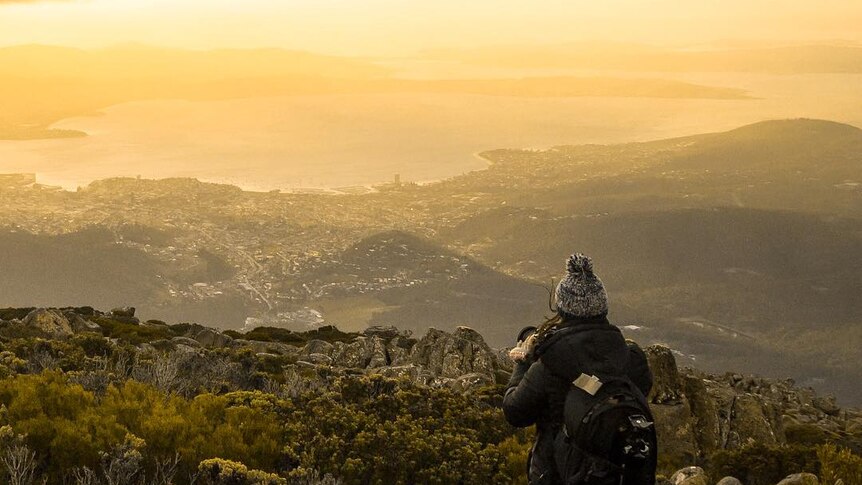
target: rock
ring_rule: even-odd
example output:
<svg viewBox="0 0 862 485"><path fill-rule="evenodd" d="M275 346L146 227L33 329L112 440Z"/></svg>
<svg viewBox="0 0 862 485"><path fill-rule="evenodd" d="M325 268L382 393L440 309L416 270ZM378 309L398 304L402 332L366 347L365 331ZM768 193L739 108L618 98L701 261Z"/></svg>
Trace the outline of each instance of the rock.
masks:
<svg viewBox="0 0 862 485"><path fill-rule="evenodd" d="M383 341L380 337L374 336L369 340L370 347L369 352L370 356L367 367L373 368L385 366L389 364L389 360L386 348Z"/></svg>
<svg viewBox="0 0 862 485"><path fill-rule="evenodd" d="M390 339L386 344L386 350L389 360L389 365L396 366L407 365L409 362L410 352L416 341L413 339L403 335Z"/></svg>
<svg viewBox="0 0 862 485"><path fill-rule="evenodd" d="M333 364L339 367L343 367L366 368L365 361L365 337L360 337L350 343L340 342L336 342L331 353Z"/></svg>
<svg viewBox="0 0 862 485"><path fill-rule="evenodd" d="M819 485L819 481L817 477L810 473L796 473L788 476L779 482L778 485Z"/></svg>
<svg viewBox="0 0 862 485"><path fill-rule="evenodd" d="M279 342L268 342L239 339L235 339L229 345L233 347L246 347L251 349L256 353L270 353L282 355L298 355L301 350L291 345Z"/></svg>
<svg viewBox="0 0 862 485"><path fill-rule="evenodd" d="M453 335L433 328L429 329L425 336L412 347L410 354L410 362L428 370L434 375L439 377L456 378L466 374L477 373L486 375L493 379L495 371L495 354L476 331L467 327L459 327Z"/></svg>
<svg viewBox="0 0 862 485"><path fill-rule="evenodd" d="M644 349L651 369L654 376L654 381L652 389L648 398L651 403L658 404L667 404L681 401L683 393L683 387L675 359L672 352L668 347L660 345L653 345Z"/></svg>
<svg viewBox="0 0 862 485"><path fill-rule="evenodd" d="M133 307L114 308L109 314L111 319L122 323L135 324L139 324L140 320L135 317L135 308Z"/></svg>
<svg viewBox="0 0 862 485"><path fill-rule="evenodd" d="M727 476L718 481L716 485L742 485L741 481L735 477Z"/></svg>
<svg viewBox="0 0 862 485"><path fill-rule="evenodd" d="M459 377L448 382L447 385L457 391L464 392L471 391L494 384L494 379L488 377L487 375L478 373L471 373Z"/></svg>
<svg viewBox="0 0 862 485"><path fill-rule="evenodd" d="M231 337L222 333L209 328L204 328L196 333L193 338L207 348L221 348L229 346L233 340Z"/></svg>
<svg viewBox="0 0 862 485"><path fill-rule="evenodd" d="M332 354L334 347L331 343L321 340L314 339L307 342L300 352L300 355L305 356L312 354L323 354L328 356Z"/></svg>
<svg viewBox="0 0 862 485"><path fill-rule="evenodd" d="M732 448L740 447L752 442L773 445L779 442L770 419L768 418L761 400L752 394L744 394L737 397L732 408L730 432L727 445Z"/></svg>
<svg viewBox="0 0 862 485"><path fill-rule="evenodd" d="M329 356L325 354L319 353L313 353L305 355L301 358L301 362L306 362L311 364L318 365L331 366L333 363L333 359Z"/></svg>
<svg viewBox="0 0 862 485"><path fill-rule="evenodd" d="M694 466L690 466L679 470L671 476L670 481L673 485L708 485L708 478L702 468Z"/></svg>
<svg viewBox="0 0 862 485"><path fill-rule="evenodd" d="M401 331L393 326L370 326L363 331L363 335L367 337L377 336L378 337L385 340L390 339L397 337L401 335Z"/></svg>
<svg viewBox="0 0 862 485"><path fill-rule="evenodd" d="M191 338L178 336L179 337L174 337L170 339L171 342L178 345L182 345L193 348L198 348L202 347L199 342Z"/></svg>
<svg viewBox="0 0 862 485"><path fill-rule="evenodd" d="M660 454L671 463L694 463L698 458L699 452L695 428L695 420L686 402L681 402L676 404L656 405L651 406L660 445Z"/></svg>
<svg viewBox="0 0 862 485"><path fill-rule="evenodd" d="M514 363L509 356L509 351L511 350L511 346L506 348L498 349L495 351L496 363L499 369L507 371L510 375L514 368Z"/></svg>
<svg viewBox="0 0 862 485"><path fill-rule="evenodd" d="M722 442L718 411L715 402L710 396L703 379L693 375L686 375L682 377L684 388L685 397L693 419L692 427L698 447L698 458L702 458L721 448Z"/></svg>
<svg viewBox="0 0 862 485"><path fill-rule="evenodd" d="M828 415L833 416L838 416L840 412L841 408L837 405L836 400L834 396L828 396L826 397L817 397L812 400L813 407L819 410Z"/></svg>
<svg viewBox="0 0 862 485"><path fill-rule="evenodd" d="M121 317L135 317L135 313L136 311L135 307L121 307L119 308L115 308L110 311L110 316Z"/></svg>
<svg viewBox="0 0 862 485"><path fill-rule="evenodd" d="M57 310L40 308L32 311L26 315L22 321L22 324L28 327L39 330L52 337L67 337L73 335L74 331L68 319Z"/></svg>
<svg viewBox="0 0 862 485"><path fill-rule="evenodd" d="M80 315L73 313L65 315L71 326L74 333L83 333L88 332L97 333L101 333L101 327L96 323L81 317Z"/></svg>
<svg viewBox="0 0 862 485"><path fill-rule="evenodd" d="M349 343L338 342L337 341L331 354L334 364L340 367L365 369L371 367L380 367L389 365L390 361L386 346L381 338L375 335L371 337L357 337L354 341Z"/></svg>

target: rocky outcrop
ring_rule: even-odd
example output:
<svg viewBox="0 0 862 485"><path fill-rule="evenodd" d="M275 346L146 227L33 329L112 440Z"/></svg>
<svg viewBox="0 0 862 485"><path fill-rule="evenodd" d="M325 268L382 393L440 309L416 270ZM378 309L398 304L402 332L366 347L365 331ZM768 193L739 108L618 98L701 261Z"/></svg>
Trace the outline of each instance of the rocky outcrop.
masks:
<svg viewBox="0 0 862 485"><path fill-rule="evenodd" d="M652 346L645 349L655 378L655 387L649 396L664 457L671 462L684 463L702 463L705 458L718 450L739 448L752 443L771 445L780 445L788 442L788 427L810 426L820 433L827 433L832 441L855 442L862 440L862 420L856 411L841 409L831 397L816 397L812 390L796 388L791 380L775 380L731 373L714 375L687 368L677 369L672 351L664 347Z"/></svg>
<svg viewBox="0 0 862 485"><path fill-rule="evenodd" d="M21 322L24 327L41 332L50 337L57 338L67 337L73 335L74 331L70 322L59 310L39 308L30 312Z"/></svg>
<svg viewBox="0 0 862 485"><path fill-rule="evenodd" d="M116 322L140 326L145 335L154 335L138 346L152 352L180 352L197 355L203 363L210 351L221 349L248 350L258 358L283 366L286 373L298 370L321 377L365 373L409 380L421 385L449 387L462 393L507 382L512 369L507 349L491 349L479 333L468 327L459 327L452 333L431 328L419 339L394 327L371 327L360 333L344 333L332 328L322 332L290 333L281 342L248 340L196 324L168 325L162 322L137 323L133 308L120 308L104 314L89 307L54 309L5 309L0 324L0 337L21 337L66 338L81 332L109 333ZM663 457L669 462L697 464L717 451L742 447L749 443L783 444L794 436L817 433L835 442L862 443L862 412L840 408L834 398L818 396L810 389L798 389L791 380L776 380L731 373L715 375L677 366L672 349L657 345L644 348L654 376L654 387L648 398L654 414Z"/></svg>
<svg viewBox="0 0 862 485"><path fill-rule="evenodd" d="M467 327L458 327L455 332L451 334L432 328L411 350L409 357L412 363L423 367L438 377L454 379L467 374L481 374L493 377L497 360L495 354L476 331Z"/></svg>
<svg viewBox="0 0 862 485"><path fill-rule="evenodd" d="M391 360L385 344L382 338L376 335L369 336L363 336L357 337L354 341L349 343L339 342L335 343L331 353L334 364L341 367L362 368L362 369L383 367L391 364Z"/></svg>
<svg viewBox="0 0 862 485"><path fill-rule="evenodd" d="M645 349L648 361L654 377L653 387L649 397L650 402L657 404L671 404L681 402L683 394L683 383L678 370L675 359L671 350L667 347L659 345L654 345Z"/></svg>
<svg viewBox="0 0 862 485"><path fill-rule="evenodd" d="M404 377L423 385L445 385L460 391L465 391L495 384L500 374L506 370L501 363L497 352L489 347L479 333L467 327L460 327L453 333L431 329L418 341L410 337L409 333L399 331L393 327L372 327L347 342L337 341L332 343L319 340L309 340L298 353L298 362L348 369L361 369L366 372L395 377Z"/></svg>

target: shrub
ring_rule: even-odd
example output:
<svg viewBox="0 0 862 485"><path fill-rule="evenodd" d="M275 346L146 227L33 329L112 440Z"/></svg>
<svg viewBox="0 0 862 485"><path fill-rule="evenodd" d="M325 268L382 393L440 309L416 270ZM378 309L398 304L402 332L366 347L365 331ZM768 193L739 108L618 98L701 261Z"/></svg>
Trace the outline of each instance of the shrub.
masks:
<svg viewBox="0 0 862 485"><path fill-rule="evenodd" d="M821 471L820 473L821 483L828 484L835 484L839 479L843 481L844 485L862 485L862 457L854 454L849 450L845 449L841 449L831 443L817 448L817 456L821 465Z"/></svg>
<svg viewBox="0 0 862 485"><path fill-rule="evenodd" d="M287 481L277 475L257 470L251 470L244 464L237 462L217 458L202 461L199 466L200 477L205 484L218 485L286 485Z"/></svg>
<svg viewBox="0 0 862 485"><path fill-rule="evenodd" d="M93 320L100 326L107 337L116 338L136 345L162 339L166 339L171 337L169 330L164 328L148 326L121 322L105 317L99 317Z"/></svg>
<svg viewBox="0 0 862 485"><path fill-rule="evenodd" d="M770 446L762 444L751 444L735 450L725 450L717 452L709 461L708 471L710 476L734 476L747 485L771 485L777 483L790 474L805 472L817 474L819 470L819 463L814 448L796 445L786 446Z"/></svg>

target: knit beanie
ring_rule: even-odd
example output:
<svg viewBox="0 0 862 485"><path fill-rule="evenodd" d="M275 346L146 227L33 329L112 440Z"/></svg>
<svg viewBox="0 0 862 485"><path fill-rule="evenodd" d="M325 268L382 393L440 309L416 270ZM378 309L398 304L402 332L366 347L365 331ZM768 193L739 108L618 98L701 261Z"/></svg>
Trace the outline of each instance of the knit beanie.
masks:
<svg viewBox="0 0 862 485"><path fill-rule="evenodd" d="M556 289L556 305L558 310L570 316L581 318L588 318L606 316L608 312L607 294L602 282L593 272L592 259L582 254L578 253L570 256L567 261L567 274L559 283Z"/></svg>

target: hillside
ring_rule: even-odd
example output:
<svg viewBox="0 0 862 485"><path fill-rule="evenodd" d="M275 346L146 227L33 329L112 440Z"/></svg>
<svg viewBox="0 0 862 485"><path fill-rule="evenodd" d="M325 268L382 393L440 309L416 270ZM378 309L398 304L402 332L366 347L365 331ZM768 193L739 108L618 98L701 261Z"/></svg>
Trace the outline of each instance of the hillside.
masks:
<svg viewBox="0 0 862 485"><path fill-rule="evenodd" d="M339 308L350 306L349 312L342 311L332 322L341 325L389 325L419 333L430 327L453 331L458 325L467 324L481 330L491 344L501 346L509 342L524 325L541 323L541 316L547 312L547 293L538 285L497 272L472 259L446 249L425 239L400 231L390 231L373 235L359 241L295 283L314 292L309 299L310 305L322 307L325 314L330 305L337 304Z"/></svg>
<svg viewBox="0 0 862 485"><path fill-rule="evenodd" d="M711 371L734 369L796 380L836 394L845 403L860 403L858 353L862 315L858 297L862 228L860 131L855 127L819 120L784 120L759 123L726 132L641 143L565 146L544 150L496 150L482 155L494 162L487 168L433 184L387 184L366 193L340 195L242 192L239 188L187 179L153 180L130 178L100 181L73 193L28 186L0 189L0 222L53 243L91 226L106 228L116 245L98 243L133 259L112 260L119 267L145 257L134 283L146 291L89 300L85 297L123 288L123 276L106 289L97 276L73 286L48 281L45 287L70 294L69 305L92 300L108 306L134 302L147 318L208 323L228 330L261 325L297 329L333 324L353 332L371 325L391 325L421 333L430 326L447 330L466 324L480 331L492 345L505 345L520 326L539 321L547 312L546 286L563 272L563 259L574 250L591 254L612 298L613 320L643 342L667 343L682 352L681 361ZM39 305L40 277L20 266L9 280L8 305ZM27 265L39 265L37 254L30 254ZM16 294L15 284L33 290Z"/></svg>
<svg viewBox="0 0 862 485"><path fill-rule="evenodd" d="M262 327L245 334L193 325L138 320L132 307L104 312L81 308L0 309L0 429L4 432L0 453L15 449L26 457L23 468L54 481L83 476L129 484L185 484L196 480L222 485L399 482L424 476L447 483L520 483L531 436L506 424L499 408L503 387L512 369L504 350L491 349L476 330L460 326L451 333L431 329L416 337L392 327L371 327L360 333L346 333L330 326L303 333ZM676 366L673 351L662 345L645 349L656 381L649 399L658 424L662 480L683 466L702 465L713 476L732 474L752 485L773 484L790 473L840 473L840 458L827 442L858 452L862 449L862 411L838 407L834 399L794 386L793 382L732 373L710 374ZM768 466L757 465L770 456L776 461ZM389 455L413 458L388 462ZM0 465L0 474L15 471Z"/></svg>
<svg viewBox="0 0 862 485"><path fill-rule="evenodd" d="M158 288L158 264L142 252L116 245L114 235L103 229L94 228L77 233L59 236L35 235L22 231L6 229L0 232L0 290L5 305L45 305L53 299L63 304L72 305L87 301L100 305L112 305L122 301L139 304L147 300Z"/></svg>

